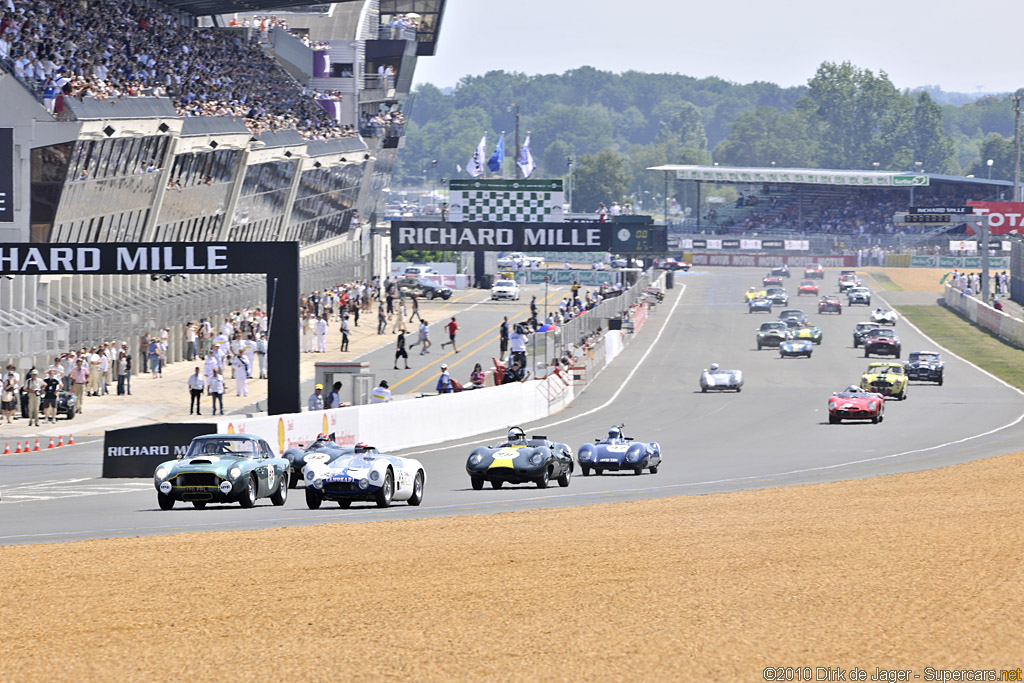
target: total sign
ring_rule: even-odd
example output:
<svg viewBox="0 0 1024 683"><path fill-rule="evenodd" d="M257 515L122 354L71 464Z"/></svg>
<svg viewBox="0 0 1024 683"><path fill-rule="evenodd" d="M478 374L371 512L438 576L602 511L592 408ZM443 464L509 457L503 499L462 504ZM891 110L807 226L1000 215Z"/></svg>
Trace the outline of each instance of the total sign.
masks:
<svg viewBox="0 0 1024 683"><path fill-rule="evenodd" d="M968 200L967 204L974 209L974 215L987 215L989 219L990 234L1004 234L1012 232L1018 232L1024 234L1024 202L994 202L972 201ZM969 224L967 228L970 235L975 232Z"/></svg>

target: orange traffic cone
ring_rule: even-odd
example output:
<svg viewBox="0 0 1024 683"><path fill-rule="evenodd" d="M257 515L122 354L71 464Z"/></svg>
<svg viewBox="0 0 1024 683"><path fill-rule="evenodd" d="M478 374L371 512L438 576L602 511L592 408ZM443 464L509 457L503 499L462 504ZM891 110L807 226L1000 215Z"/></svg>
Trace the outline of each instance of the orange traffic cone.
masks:
<svg viewBox="0 0 1024 683"><path fill-rule="evenodd" d="M40 446L39 441L37 438L35 441L34 449L33 447L33 452L39 451L41 450Z"/></svg>
<svg viewBox="0 0 1024 683"><path fill-rule="evenodd" d="M61 434L58 439L57 447L61 447L64 445L63 442L63 437Z"/></svg>
<svg viewBox="0 0 1024 683"><path fill-rule="evenodd" d="M47 449L51 449L55 448L53 440L53 436L49 437L49 444L47 448Z"/></svg>
<svg viewBox="0 0 1024 683"><path fill-rule="evenodd" d="M75 445L73 434L69 434L69 440L68 445Z"/></svg>
<svg viewBox="0 0 1024 683"><path fill-rule="evenodd" d="M16 441L16 447L15 454L20 454L21 452L21 448L20 443Z"/></svg>
<svg viewBox="0 0 1024 683"><path fill-rule="evenodd" d="M3 454L3 455L7 455L11 454L11 452L9 447L9 443L8 441L5 445L5 450Z"/></svg>
<svg viewBox="0 0 1024 683"><path fill-rule="evenodd" d="M23 452L26 453L30 452L31 450L30 442L27 439L24 447Z"/></svg>

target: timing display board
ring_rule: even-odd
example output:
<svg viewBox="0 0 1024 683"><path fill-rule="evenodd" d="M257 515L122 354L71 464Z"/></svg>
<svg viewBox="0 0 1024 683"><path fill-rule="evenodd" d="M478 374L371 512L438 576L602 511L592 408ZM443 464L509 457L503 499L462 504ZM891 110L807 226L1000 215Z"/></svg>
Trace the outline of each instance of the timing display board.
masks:
<svg viewBox="0 0 1024 683"><path fill-rule="evenodd" d="M14 161L13 128L0 128L0 223L14 223Z"/></svg>
<svg viewBox="0 0 1024 683"><path fill-rule="evenodd" d="M667 253L667 230L666 226L617 224L613 226L611 250L616 253L644 254L653 253Z"/></svg>
<svg viewBox="0 0 1024 683"><path fill-rule="evenodd" d="M449 222L562 222L564 218L564 194L562 179L541 180L469 179L452 179L449 184Z"/></svg>

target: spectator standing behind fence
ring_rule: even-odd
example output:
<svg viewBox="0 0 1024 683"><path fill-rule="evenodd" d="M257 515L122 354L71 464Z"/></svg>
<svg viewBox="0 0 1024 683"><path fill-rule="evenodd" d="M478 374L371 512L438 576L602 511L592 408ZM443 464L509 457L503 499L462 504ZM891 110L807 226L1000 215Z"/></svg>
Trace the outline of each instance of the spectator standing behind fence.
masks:
<svg viewBox="0 0 1024 683"><path fill-rule="evenodd" d="M196 359L197 349L197 326L191 321L189 321L185 329L186 348L185 355L185 359L191 362Z"/></svg>
<svg viewBox="0 0 1024 683"><path fill-rule="evenodd" d="M348 350L349 342L349 323L348 321L349 315L346 313L342 315L342 319L340 329L342 336L340 351L345 352Z"/></svg>
<svg viewBox="0 0 1024 683"><path fill-rule="evenodd" d="M201 374L199 366L196 366L192 375L190 375L187 381L190 391L190 416L194 412L201 416L201 397L206 385L205 377Z"/></svg>
<svg viewBox="0 0 1024 683"><path fill-rule="evenodd" d="M510 336L511 354L512 359L519 359L521 367L526 367L527 362L526 355L526 349L529 339L529 337L523 324L516 324L514 330Z"/></svg>
<svg viewBox="0 0 1024 683"><path fill-rule="evenodd" d="M259 379L267 379L267 359L268 345L266 335L261 333L257 342L256 343L256 356L255 356L258 368Z"/></svg>
<svg viewBox="0 0 1024 683"><path fill-rule="evenodd" d="M57 378L55 369L47 369L47 378L43 380L43 392L40 407L44 414L48 423L54 423L56 420L56 412L58 395L61 387L61 382Z"/></svg>
<svg viewBox="0 0 1024 683"><path fill-rule="evenodd" d="M39 379L37 370L33 368L27 381L25 386L27 399L28 403L27 408L29 423L30 426L39 426L40 398L44 388L44 382Z"/></svg>
<svg viewBox="0 0 1024 683"><path fill-rule="evenodd" d="M438 379L436 387L437 392L440 394L452 393L453 389L447 364L440 365L441 373Z"/></svg>
<svg viewBox="0 0 1024 683"><path fill-rule="evenodd" d="M485 376L480 363L476 363L472 372L471 371L470 380L471 388L483 388L485 381Z"/></svg>
<svg viewBox="0 0 1024 683"><path fill-rule="evenodd" d="M249 371L249 364L243 353L236 355L233 364L234 376L236 383L236 396L248 396L248 388L247 383Z"/></svg>
<svg viewBox="0 0 1024 683"><path fill-rule="evenodd" d="M72 390L76 398L76 413L84 413L84 397L86 384L89 376L89 369L85 366L83 358L79 357L76 360L75 367L71 370L70 375L72 382Z"/></svg>
<svg viewBox="0 0 1024 683"><path fill-rule="evenodd" d="M0 409L8 424L11 424L14 413L19 384L13 372L9 370L4 377L2 389L2 395L0 395Z"/></svg>
<svg viewBox="0 0 1024 683"><path fill-rule="evenodd" d="M224 414L223 394L225 387L224 379L220 371L219 367L214 367L213 372L208 381L208 390L210 394L212 403L212 414L217 415L217 406L220 405L220 415Z"/></svg>
<svg viewBox="0 0 1024 683"><path fill-rule="evenodd" d="M308 399L308 411L320 411L324 409L324 400L322 395L323 385L321 384L316 384L313 392Z"/></svg>

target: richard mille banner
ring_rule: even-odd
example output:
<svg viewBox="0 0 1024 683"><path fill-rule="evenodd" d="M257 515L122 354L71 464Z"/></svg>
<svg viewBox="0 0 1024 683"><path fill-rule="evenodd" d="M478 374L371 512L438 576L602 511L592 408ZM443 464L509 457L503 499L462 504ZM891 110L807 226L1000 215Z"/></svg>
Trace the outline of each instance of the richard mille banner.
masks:
<svg viewBox="0 0 1024 683"><path fill-rule="evenodd" d="M611 242L611 230L615 224L594 222L551 225L504 222L481 223L475 224L414 221L393 221L391 227L392 251L396 253L406 250L510 251L547 251L562 252L585 251L607 251Z"/></svg>
<svg viewBox="0 0 1024 683"><path fill-rule="evenodd" d="M0 223L12 223L14 219L14 172L13 139L13 128L0 128Z"/></svg>

